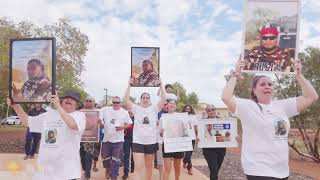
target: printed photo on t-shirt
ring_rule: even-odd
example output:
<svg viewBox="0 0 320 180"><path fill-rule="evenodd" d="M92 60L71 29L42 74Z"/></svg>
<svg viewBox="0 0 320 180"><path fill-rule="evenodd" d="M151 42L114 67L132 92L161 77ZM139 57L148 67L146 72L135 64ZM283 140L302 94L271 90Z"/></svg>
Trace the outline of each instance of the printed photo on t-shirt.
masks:
<svg viewBox="0 0 320 180"><path fill-rule="evenodd" d="M110 124L115 124L116 120L117 119L111 119L110 122Z"/></svg>
<svg viewBox="0 0 320 180"><path fill-rule="evenodd" d="M286 135L287 131L286 122L283 120L276 120L275 123L275 135L280 136L282 136Z"/></svg>
<svg viewBox="0 0 320 180"><path fill-rule="evenodd" d="M143 122L141 123L145 124L149 124L150 122L150 120L148 116L144 116L143 118Z"/></svg>
<svg viewBox="0 0 320 180"><path fill-rule="evenodd" d="M275 120L274 121L274 131L275 129L274 135L274 139L287 139L288 136L287 136L289 129L288 125L286 121L282 119L277 119Z"/></svg>
<svg viewBox="0 0 320 180"><path fill-rule="evenodd" d="M56 129L49 129L45 131L45 143L48 144L54 144L56 143L57 131Z"/></svg>

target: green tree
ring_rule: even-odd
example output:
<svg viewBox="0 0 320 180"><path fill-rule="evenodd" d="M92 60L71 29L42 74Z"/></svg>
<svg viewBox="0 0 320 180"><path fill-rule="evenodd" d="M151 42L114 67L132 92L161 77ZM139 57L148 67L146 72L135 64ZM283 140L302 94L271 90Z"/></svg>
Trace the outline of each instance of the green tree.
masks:
<svg viewBox="0 0 320 180"><path fill-rule="evenodd" d="M298 128L305 148L307 152L306 153L295 144L296 140L294 138L293 142L289 142L289 146L295 151L299 154L305 157L309 158L318 163L320 163L319 148L320 124L320 110L320 102L317 101L305 111L301 113L297 116L293 117L292 127ZM308 47L305 53L300 54L299 58L303 60L303 65L302 72L306 79L308 79L316 90L319 95L320 93L320 65L319 61L320 57L320 48ZM298 84L293 77L287 77L289 76L281 77L277 76L277 78L275 81L276 96L279 98L285 98L299 96L302 94L301 89ZM307 132L307 129L312 129L315 133L315 137L311 137Z"/></svg>
<svg viewBox="0 0 320 180"><path fill-rule="evenodd" d="M188 104L194 106L192 107L196 108L199 102L199 100L197 94L194 92L189 93L191 94L187 94L187 90L183 87L183 85L177 82L176 82L172 84L173 88L172 90L174 94L176 94L178 98L177 106L177 110L180 111L182 110L184 106Z"/></svg>

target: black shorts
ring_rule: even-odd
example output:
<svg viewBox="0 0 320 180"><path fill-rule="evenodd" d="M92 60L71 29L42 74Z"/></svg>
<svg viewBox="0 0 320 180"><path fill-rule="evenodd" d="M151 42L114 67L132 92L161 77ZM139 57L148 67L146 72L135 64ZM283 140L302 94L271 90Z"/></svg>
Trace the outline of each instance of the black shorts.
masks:
<svg viewBox="0 0 320 180"><path fill-rule="evenodd" d="M158 143L147 145L140 144L134 143L132 143L132 152L137 153L151 154L155 154L159 148L158 147Z"/></svg>
<svg viewBox="0 0 320 180"><path fill-rule="evenodd" d="M183 159L184 157L184 152L179 152L165 153L164 148L164 143L162 146L163 158L170 158L179 159Z"/></svg>

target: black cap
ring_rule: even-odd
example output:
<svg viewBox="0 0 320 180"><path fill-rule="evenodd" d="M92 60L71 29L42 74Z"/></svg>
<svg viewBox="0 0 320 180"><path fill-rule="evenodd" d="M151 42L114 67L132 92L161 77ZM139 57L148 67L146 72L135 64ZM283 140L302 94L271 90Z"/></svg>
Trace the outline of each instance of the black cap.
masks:
<svg viewBox="0 0 320 180"><path fill-rule="evenodd" d="M168 86L169 87L172 89L173 88L171 84L166 84L165 86L165 90Z"/></svg>
<svg viewBox="0 0 320 180"><path fill-rule="evenodd" d="M79 103L80 103L80 94L78 92L71 90L66 90L65 92L64 90L63 96L60 98L63 99L69 97L75 100Z"/></svg>

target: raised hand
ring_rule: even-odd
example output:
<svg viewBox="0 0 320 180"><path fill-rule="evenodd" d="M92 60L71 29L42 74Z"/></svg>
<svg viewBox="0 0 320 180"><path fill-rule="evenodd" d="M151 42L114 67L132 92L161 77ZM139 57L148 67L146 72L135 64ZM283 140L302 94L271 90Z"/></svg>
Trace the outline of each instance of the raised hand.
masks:
<svg viewBox="0 0 320 180"><path fill-rule="evenodd" d="M301 67L301 62L299 59L295 61L294 68L296 78L300 78L302 75L301 71L302 65Z"/></svg>
<svg viewBox="0 0 320 180"><path fill-rule="evenodd" d="M242 61L242 56L241 54L236 64L235 69L233 73L233 75L237 77L239 79L244 79L244 77L242 75L242 71L245 65L245 61L243 59Z"/></svg>

